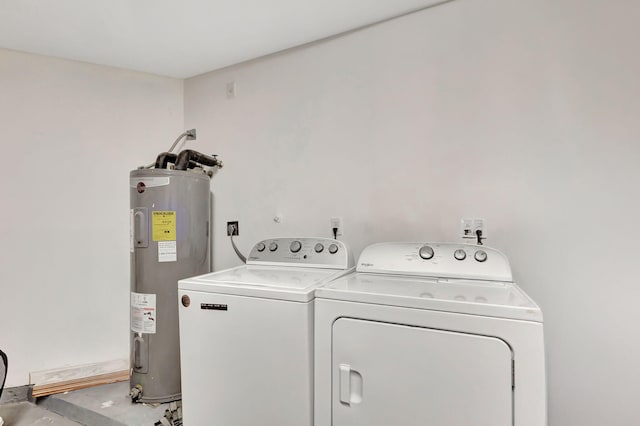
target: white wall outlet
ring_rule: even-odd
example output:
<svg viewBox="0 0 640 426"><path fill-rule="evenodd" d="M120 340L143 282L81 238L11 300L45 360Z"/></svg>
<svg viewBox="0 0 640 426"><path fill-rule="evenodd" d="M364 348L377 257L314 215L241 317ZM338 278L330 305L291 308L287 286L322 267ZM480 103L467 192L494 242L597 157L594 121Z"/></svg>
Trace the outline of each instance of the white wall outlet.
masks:
<svg viewBox="0 0 640 426"><path fill-rule="evenodd" d="M481 231L483 239L487 237L485 224L485 220L481 218L474 218L473 220L472 231L472 235L474 235L475 236L477 231Z"/></svg>
<svg viewBox="0 0 640 426"><path fill-rule="evenodd" d="M487 237L486 224L485 219L481 218L462 218L460 221L460 236L464 242L469 243L477 243L478 241L477 231L481 231L481 236L483 240Z"/></svg>
<svg viewBox="0 0 640 426"><path fill-rule="evenodd" d="M336 236L342 236L344 231L342 218L338 217L332 217L330 220L331 231L331 235L333 236L334 228L337 228L337 231Z"/></svg>
<svg viewBox="0 0 640 426"><path fill-rule="evenodd" d="M228 99L235 98L236 96L236 85L235 81L231 81L226 84L226 95Z"/></svg>
<svg viewBox="0 0 640 426"><path fill-rule="evenodd" d="M473 227L474 219L470 218L462 218L460 221L460 229L459 234L460 238L465 239L472 238L473 236Z"/></svg>

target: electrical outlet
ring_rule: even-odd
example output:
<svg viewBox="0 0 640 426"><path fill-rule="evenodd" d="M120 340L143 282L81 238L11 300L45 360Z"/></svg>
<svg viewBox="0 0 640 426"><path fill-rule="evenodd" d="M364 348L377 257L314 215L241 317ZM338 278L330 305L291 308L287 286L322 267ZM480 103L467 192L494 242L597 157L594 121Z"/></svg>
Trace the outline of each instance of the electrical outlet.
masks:
<svg viewBox="0 0 640 426"><path fill-rule="evenodd" d="M238 221L230 221L228 222L227 223L227 236L231 236L231 235L235 236L239 235L239 226ZM231 234L230 227L234 225L233 234Z"/></svg>
<svg viewBox="0 0 640 426"><path fill-rule="evenodd" d="M477 231L481 231L481 236L483 240L487 237L486 224L485 219L481 218L462 218L460 221L460 237L464 240L469 243L473 241L475 243L477 240Z"/></svg>
<svg viewBox="0 0 640 426"><path fill-rule="evenodd" d="M483 238L486 238L485 220L481 218L474 218L472 227L473 227L472 231L472 235L474 235L475 236L477 231L481 231L482 234L481 234Z"/></svg>
<svg viewBox="0 0 640 426"><path fill-rule="evenodd" d="M342 236L344 232L342 218L338 217L333 217L330 219L331 233L332 237L333 235L333 229L337 227L337 231L336 236Z"/></svg>
<svg viewBox="0 0 640 426"><path fill-rule="evenodd" d="M473 237L473 223L474 219L470 218L462 218L460 221L460 237L464 239L471 238Z"/></svg>

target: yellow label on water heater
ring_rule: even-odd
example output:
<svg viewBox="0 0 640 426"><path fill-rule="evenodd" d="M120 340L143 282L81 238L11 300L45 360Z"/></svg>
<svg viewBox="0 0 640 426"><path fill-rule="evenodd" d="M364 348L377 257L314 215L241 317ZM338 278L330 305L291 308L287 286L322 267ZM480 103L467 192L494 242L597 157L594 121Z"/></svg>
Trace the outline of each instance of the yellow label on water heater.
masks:
<svg viewBox="0 0 640 426"><path fill-rule="evenodd" d="M152 237L153 241L176 241L176 211L153 211L152 218Z"/></svg>

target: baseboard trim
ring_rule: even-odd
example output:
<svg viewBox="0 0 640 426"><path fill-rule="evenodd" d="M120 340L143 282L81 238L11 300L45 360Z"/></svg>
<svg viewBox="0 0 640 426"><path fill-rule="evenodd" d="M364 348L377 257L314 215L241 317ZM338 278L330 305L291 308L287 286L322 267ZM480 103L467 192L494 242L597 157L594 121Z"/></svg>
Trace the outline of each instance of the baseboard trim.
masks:
<svg viewBox="0 0 640 426"><path fill-rule="evenodd" d="M34 397L40 397L100 385L129 380L129 359L117 360L71 367L35 372L30 373L30 382L34 385L32 393Z"/></svg>

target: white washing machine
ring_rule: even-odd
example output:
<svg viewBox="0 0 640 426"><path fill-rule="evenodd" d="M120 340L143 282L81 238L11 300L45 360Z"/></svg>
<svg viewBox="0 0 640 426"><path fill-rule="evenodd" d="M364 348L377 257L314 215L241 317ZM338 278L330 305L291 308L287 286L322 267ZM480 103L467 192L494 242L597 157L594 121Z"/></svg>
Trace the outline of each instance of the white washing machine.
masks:
<svg viewBox="0 0 640 426"><path fill-rule="evenodd" d="M316 291L315 366L315 426L546 426L546 387L542 313L537 305L514 283L507 258L499 251L482 246L457 244L383 243L366 247L358 260L356 273L341 278Z"/></svg>
<svg viewBox="0 0 640 426"><path fill-rule="evenodd" d="M218 425L225 426L309 426L313 424L313 333L314 311L313 302L315 289L353 270L352 255L341 241L319 238L279 238L259 242L252 249L246 265L179 281L179 311L182 389L184 424L188 426Z"/></svg>

